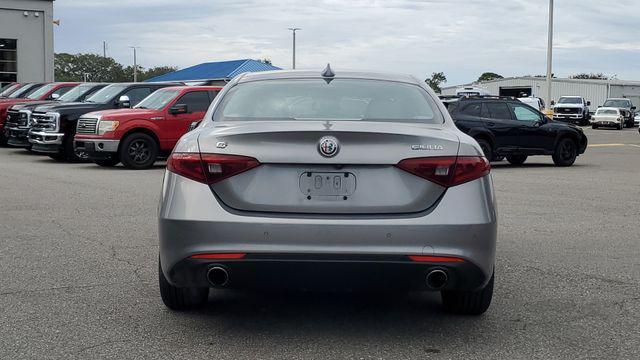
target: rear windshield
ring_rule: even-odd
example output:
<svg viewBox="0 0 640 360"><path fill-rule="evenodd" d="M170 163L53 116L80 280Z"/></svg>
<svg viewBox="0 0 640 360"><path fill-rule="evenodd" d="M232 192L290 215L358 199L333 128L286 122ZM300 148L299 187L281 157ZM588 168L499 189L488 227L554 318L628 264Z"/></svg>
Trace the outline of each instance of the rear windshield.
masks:
<svg viewBox="0 0 640 360"><path fill-rule="evenodd" d="M403 83L387 81L352 79L336 79L328 82L323 79L284 79L241 83L231 89L223 98L214 115L214 121L293 120L297 121L314 120L344 120L389 121L440 124L444 121L431 97L419 86Z"/></svg>
<svg viewBox="0 0 640 360"><path fill-rule="evenodd" d="M617 110L611 109L599 109L597 112L597 114L602 115L616 115L618 114Z"/></svg>
<svg viewBox="0 0 640 360"><path fill-rule="evenodd" d="M603 106L610 107L619 107L621 108L630 107L630 101L628 100L607 100L603 105Z"/></svg>

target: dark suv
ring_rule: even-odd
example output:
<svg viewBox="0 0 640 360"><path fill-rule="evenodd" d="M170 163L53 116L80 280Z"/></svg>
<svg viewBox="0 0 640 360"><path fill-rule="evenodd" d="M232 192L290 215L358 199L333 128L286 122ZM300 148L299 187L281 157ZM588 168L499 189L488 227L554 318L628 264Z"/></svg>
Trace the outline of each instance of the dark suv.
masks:
<svg viewBox="0 0 640 360"><path fill-rule="evenodd" d="M551 155L555 164L559 166L569 166L573 164L577 156L585 152L587 145L587 139L582 130L577 126L552 120L546 117L537 110L513 98L499 97L474 97L462 99L449 105L448 109L454 121L459 129L476 139L488 158L492 160L504 156L511 164L518 165L523 164L530 155Z"/></svg>

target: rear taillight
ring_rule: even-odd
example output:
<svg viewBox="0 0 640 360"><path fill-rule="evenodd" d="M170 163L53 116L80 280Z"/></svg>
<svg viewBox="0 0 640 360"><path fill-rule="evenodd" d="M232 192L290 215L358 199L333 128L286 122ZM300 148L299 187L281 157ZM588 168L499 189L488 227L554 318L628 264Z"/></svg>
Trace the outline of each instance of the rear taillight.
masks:
<svg viewBox="0 0 640 360"><path fill-rule="evenodd" d="M490 165L486 158L478 156L465 156L461 157L451 156L445 157L412 158L403 160L396 165L399 168L420 177L446 187L450 187L462 184L482 177L490 173Z"/></svg>
<svg viewBox="0 0 640 360"><path fill-rule="evenodd" d="M232 155L212 154L186 153L172 153L167 161L167 169L172 172L196 181L207 184L213 184L261 165L256 159L249 157Z"/></svg>

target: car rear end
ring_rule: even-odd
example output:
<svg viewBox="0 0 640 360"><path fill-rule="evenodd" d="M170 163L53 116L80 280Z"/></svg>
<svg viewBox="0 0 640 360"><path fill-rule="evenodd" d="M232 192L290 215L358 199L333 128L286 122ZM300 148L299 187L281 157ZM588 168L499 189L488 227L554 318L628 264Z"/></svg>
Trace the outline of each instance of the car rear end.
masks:
<svg viewBox="0 0 640 360"><path fill-rule="evenodd" d="M275 286L315 287L323 284L333 287L460 291L480 290L492 279L496 237L496 214L489 165L476 142L456 129L445 108L430 90L410 78L397 78L355 73L328 77L296 72L246 76L235 80L217 97L202 126L183 137L168 160L159 210L161 277L179 288Z"/></svg>
<svg viewBox="0 0 640 360"><path fill-rule="evenodd" d="M592 127L615 127L621 129L625 126L625 118L623 114L619 109L615 108L599 108L594 115L592 119Z"/></svg>

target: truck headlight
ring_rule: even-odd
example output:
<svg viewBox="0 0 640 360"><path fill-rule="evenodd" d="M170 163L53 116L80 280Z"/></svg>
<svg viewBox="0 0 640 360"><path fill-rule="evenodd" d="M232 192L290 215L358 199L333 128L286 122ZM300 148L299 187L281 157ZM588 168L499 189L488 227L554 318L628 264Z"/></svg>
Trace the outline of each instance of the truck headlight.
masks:
<svg viewBox="0 0 640 360"><path fill-rule="evenodd" d="M110 121L100 120L98 124L98 135L102 135L106 133L107 132L115 131L119 125L119 121Z"/></svg>

